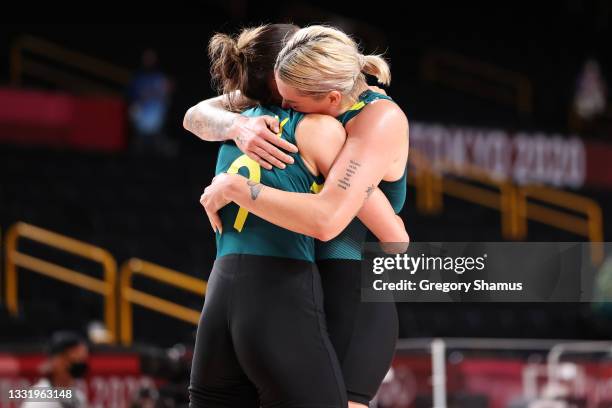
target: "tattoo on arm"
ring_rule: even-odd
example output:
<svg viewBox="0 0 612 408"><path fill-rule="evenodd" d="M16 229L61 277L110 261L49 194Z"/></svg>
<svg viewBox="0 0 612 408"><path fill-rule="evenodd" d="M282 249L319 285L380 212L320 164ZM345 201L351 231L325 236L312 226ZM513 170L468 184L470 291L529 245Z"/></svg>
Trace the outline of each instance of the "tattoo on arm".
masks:
<svg viewBox="0 0 612 408"><path fill-rule="evenodd" d="M215 116L203 121L202 126L206 128L208 133L220 139L226 138L228 132L234 123L236 119L236 114L228 112L222 111L224 113Z"/></svg>
<svg viewBox="0 0 612 408"><path fill-rule="evenodd" d="M350 181L352 177L356 174L356 172L361 165L358 161L350 160L349 164L346 169L344 177L342 179L338 180L338 187L343 188L341 189L347 190L350 186Z"/></svg>
<svg viewBox="0 0 612 408"><path fill-rule="evenodd" d="M187 113L186 123L187 121L187 127L191 132L200 137L207 135L209 139L207 140L214 140L221 141L227 139L227 133L236 120L237 114L230 112L228 112L220 108L210 107L207 109L214 110L214 113L203 114L198 112L199 106L197 106Z"/></svg>
<svg viewBox="0 0 612 408"><path fill-rule="evenodd" d="M374 185L372 185L368 187L366 191L366 196L365 200L367 200L369 198L376 188L376 186Z"/></svg>
<svg viewBox="0 0 612 408"><path fill-rule="evenodd" d="M238 147L241 147L243 143L245 140L243 136L239 134L233 139ZM233 123L235 119L231 121Z"/></svg>
<svg viewBox="0 0 612 408"><path fill-rule="evenodd" d="M251 197L252 200L256 200L258 197L264 186L262 184L249 180L247 180L247 185L249 186Z"/></svg>
<svg viewBox="0 0 612 408"><path fill-rule="evenodd" d="M357 217L359 212L362 209L366 202L374 191L375 191L377 187L374 185L370 185L366 190L366 195L364 200L362 204L359 209L355 215L355 217Z"/></svg>
<svg viewBox="0 0 612 408"><path fill-rule="evenodd" d="M187 114L186 120L187 122L187 128L193 133L198 136L202 134L205 126L205 122L203 118L196 118L197 114L194 107Z"/></svg>

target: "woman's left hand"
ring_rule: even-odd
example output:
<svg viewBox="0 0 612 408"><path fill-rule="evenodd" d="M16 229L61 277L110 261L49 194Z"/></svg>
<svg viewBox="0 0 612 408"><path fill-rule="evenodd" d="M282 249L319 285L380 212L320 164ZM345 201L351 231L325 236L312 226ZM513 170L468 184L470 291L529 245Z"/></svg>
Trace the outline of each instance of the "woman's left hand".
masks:
<svg viewBox="0 0 612 408"><path fill-rule="evenodd" d="M200 198L200 203L204 208L214 231L218 231L222 234L222 223L218 213L219 210L231 202L226 197L227 188L231 186L232 179L232 175L226 173L222 173L213 178L211 183L204 191Z"/></svg>

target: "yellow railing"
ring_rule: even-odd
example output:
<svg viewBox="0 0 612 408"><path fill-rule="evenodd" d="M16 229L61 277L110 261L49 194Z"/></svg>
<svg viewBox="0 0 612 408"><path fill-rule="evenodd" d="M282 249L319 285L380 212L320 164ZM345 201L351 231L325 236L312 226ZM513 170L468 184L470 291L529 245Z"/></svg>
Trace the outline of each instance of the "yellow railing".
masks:
<svg viewBox="0 0 612 408"><path fill-rule="evenodd" d="M97 293L104 297L104 321L111 336L110 341L116 341L116 278L117 268L115 260L109 252L101 248L40 228L24 223L19 222L10 227L5 236L5 292L7 309L13 316L18 314L18 268L23 268L72 285ZM51 247L65 251L101 264L104 271L104 279L98 279L84 274L23 253L18 251L18 243L20 239L26 239L38 242Z"/></svg>
<svg viewBox="0 0 612 408"><path fill-rule="evenodd" d="M203 280L154 264L136 258L132 258L124 263L121 268L120 291L120 296L121 344L126 345L131 345L133 338L133 315L132 304L136 304L151 310L197 325L200 317L201 310L195 310L153 295L132 288L132 277L137 274L180 288L198 295L204 295L207 283Z"/></svg>
<svg viewBox="0 0 612 408"><path fill-rule="evenodd" d="M502 234L506 239L521 240L527 237L527 220L532 220L585 237L592 242L602 242L604 238L603 233L603 220L601 207L596 201L580 195L539 185L517 186L507 180L494 179L485 171L474 166L464 166L460 171L447 162L436 163L435 170L430 162L417 151L411 151L410 156L416 174L409 178L409 183L415 186L417 195L416 200L418 209L427 213L440 213L443 209L443 194L500 211L501 216ZM597 265L603 261L603 247L596 245L591 246L593 263ZM444 177L446 172L457 175L456 178ZM486 184L487 188L473 183Z"/></svg>
<svg viewBox="0 0 612 408"><path fill-rule="evenodd" d="M517 228L519 237L525 237L527 233L527 219L550 225L586 237L593 242L602 242L604 238L603 233L603 220L601 206L592 199L571 193L542 186L527 186L518 190L517 211ZM591 246L593 262L598 265L602 263L604 255L602 246L598 245ZM528 201L529 199L548 204L557 208L548 208L540 204ZM576 213L582 216L573 215L568 212Z"/></svg>
<svg viewBox="0 0 612 408"><path fill-rule="evenodd" d="M471 93L483 98L514 106L520 114L529 114L532 110L532 85L528 78L524 75L483 62L445 51L431 51L422 59L421 68L421 74L424 79L446 85L467 93Z"/></svg>
<svg viewBox="0 0 612 408"><path fill-rule="evenodd" d="M131 77L131 72L126 69L96 58L91 57L79 52L73 51L48 41L31 36L22 36L13 43L11 51L11 58L10 69L11 81L13 85L20 85L25 74L68 89L91 92L116 94L121 92L129 82Z"/></svg>
<svg viewBox="0 0 612 408"><path fill-rule="evenodd" d="M508 180L500 180L492 178L487 172L473 165L464 165L460 171L450 163L441 161L435 164L435 168L419 151L411 150L410 159L415 169L416 175L408 179L410 183L416 186L417 194L417 207L421 212L433 214L440 213L443 209L443 194L447 195L500 211L501 216L502 236L507 239L518 239L517 214L517 187ZM459 174L470 182L444 176L446 172ZM486 189L479 185L487 185Z"/></svg>
<svg viewBox="0 0 612 408"><path fill-rule="evenodd" d="M194 324L198 323L201 311L189 308L169 300L154 296L132 287L133 275L139 275L200 295L205 295L207 283L203 280L145 261L133 258L125 262L120 269L119 291L116 290L116 264L114 258L105 250L70 238L23 223L17 223L8 230L5 237L5 289L7 309L14 315L18 311L17 267L22 267L61 281L101 294L105 298L104 314L106 323L114 341L120 339L123 345L130 345L133 340L133 304L138 305L165 315ZM501 216L502 233L505 238L518 240L526 237L529 219L583 236L594 242L603 242L603 223L601 207L592 199L575 194L542 186L516 186L508 180L495 179L481 169L474 166L465 166L462 170L443 162L436 163L435 167L420 153L412 150L410 157L414 170L409 172L408 182L416 186L416 204L420 211L435 213L442 211L444 206L444 194L499 211ZM104 279L100 280L18 252L17 245L20 238L30 239L98 262L104 267ZM596 266L603 261L603 246L591 245L592 259ZM444 173L452 171L457 177L446 177ZM116 311L118 307L120 324L116 326Z"/></svg>

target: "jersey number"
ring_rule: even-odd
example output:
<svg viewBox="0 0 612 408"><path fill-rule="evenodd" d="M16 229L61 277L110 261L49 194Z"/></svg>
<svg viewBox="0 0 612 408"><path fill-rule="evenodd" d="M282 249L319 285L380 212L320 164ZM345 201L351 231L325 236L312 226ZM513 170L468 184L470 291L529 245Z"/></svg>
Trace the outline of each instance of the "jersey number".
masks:
<svg viewBox="0 0 612 408"><path fill-rule="evenodd" d="M254 182L259 183L261 180L261 166L256 162L245 154L243 154L234 160L227 171L230 174L237 174L240 169L244 167L248 170L248 179ZM241 232L244 226L247 217L249 213L244 207L240 207L234 222L234 228L239 232ZM278 137L282 136L283 127L290 118L286 118L280 123Z"/></svg>
<svg viewBox="0 0 612 408"><path fill-rule="evenodd" d="M248 179L255 182L259 183L261 179L261 166L245 154L243 154L233 162L227 171L230 174L237 174L240 168L246 167L248 171ZM240 206L234 224L234 228L239 232L241 232L244 226L248 213L246 209Z"/></svg>

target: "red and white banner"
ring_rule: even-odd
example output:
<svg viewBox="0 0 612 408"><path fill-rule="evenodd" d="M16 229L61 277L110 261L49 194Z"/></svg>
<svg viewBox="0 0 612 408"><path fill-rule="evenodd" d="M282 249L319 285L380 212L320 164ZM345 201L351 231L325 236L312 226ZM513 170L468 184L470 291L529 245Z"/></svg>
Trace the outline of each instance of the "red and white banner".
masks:
<svg viewBox="0 0 612 408"><path fill-rule="evenodd" d="M142 374L140 364L140 356L136 353L93 353L88 360L89 368L87 378L77 381L77 386L87 395L90 408L103 408L108 407L127 408L139 389L143 387L157 388L156 380ZM10 390L22 390L27 389L39 379L41 365L47 357L42 353L29 354L31 353L18 354L0 353L0 408L18 408L22 401L17 400L9 401L8 398Z"/></svg>
<svg viewBox="0 0 612 408"><path fill-rule="evenodd" d="M447 172L460 174L467 167L476 167L485 171L497 180L510 179L519 184L537 183L563 188L579 189L585 186L604 188L612 188L612 143L599 143L586 141L576 136L566 136L536 132L510 132L504 130L440 125L412 122L410 128L410 143L412 151L424 155L434 166Z"/></svg>
<svg viewBox="0 0 612 408"><path fill-rule="evenodd" d="M546 378L530 376L534 368L546 372L546 364L530 364L523 360L511 358L468 357L456 352L454 361L446 363L444 381L447 407L472 408L485 407L489 408L526 407L529 402L535 404L528 406L548 407L554 405L536 405L537 401L541 401L544 395L550 394L554 390L563 391L564 400L581 400L586 402L589 407L612 407L612 363L606 360L600 361L593 360L566 364L561 379L554 382L554 388L547 384ZM432 406L432 368L431 356L426 354L405 354L398 351L395 357L391 368L376 397L376 408L428 408Z"/></svg>
<svg viewBox="0 0 612 408"><path fill-rule="evenodd" d="M6 142L36 146L49 146L70 147L87 150L115 151L124 149L126 145L126 109L125 102L119 98L99 96L86 97L61 93L4 88L0 90L0 142Z"/></svg>

